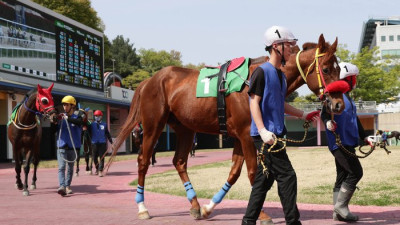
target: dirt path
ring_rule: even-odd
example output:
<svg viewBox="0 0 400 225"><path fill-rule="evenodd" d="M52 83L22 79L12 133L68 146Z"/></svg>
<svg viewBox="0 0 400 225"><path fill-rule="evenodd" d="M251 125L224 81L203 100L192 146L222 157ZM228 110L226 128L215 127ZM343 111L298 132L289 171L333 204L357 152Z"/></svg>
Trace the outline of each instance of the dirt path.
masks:
<svg viewBox="0 0 400 225"><path fill-rule="evenodd" d="M15 189L15 174L12 164L0 164L0 224L38 224L43 225L66 224L83 224L87 225L110 224L220 224L240 224L248 201L230 200L225 200L217 206L210 219L204 220L194 220L189 214L190 205L185 197L181 197L145 192L145 203L153 219L143 221L137 219L137 206L134 200L136 188L127 184L137 177L136 161L115 162L107 176L102 178L95 176L90 176L83 173L78 177L73 178L72 186L74 194L67 197L61 197L56 192L57 182L57 169L38 169L38 176L37 189L32 191L29 197L22 196L22 192ZM351 206L351 210L362 218L357 224L400 224L400 207ZM332 221L332 206L328 205L298 204L303 224L346 224ZM195 158L189 158L189 166L230 159L232 153L228 151L219 151L217 152L198 152ZM274 219L275 224L285 224L280 203L276 202L267 202L264 208ZM149 167L149 174L158 173L166 170L173 169L171 157L157 158L158 163L153 167ZM206 199L200 199L201 205L210 202Z"/></svg>

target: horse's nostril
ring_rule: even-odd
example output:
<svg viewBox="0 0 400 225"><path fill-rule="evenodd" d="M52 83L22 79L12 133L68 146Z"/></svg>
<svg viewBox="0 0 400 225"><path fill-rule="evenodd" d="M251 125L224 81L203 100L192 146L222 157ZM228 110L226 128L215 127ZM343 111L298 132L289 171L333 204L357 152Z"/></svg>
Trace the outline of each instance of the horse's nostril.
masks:
<svg viewBox="0 0 400 225"><path fill-rule="evenodd" d="M341 103L336 103L335 108L336 111L340 111L341 107Z"/></svg>

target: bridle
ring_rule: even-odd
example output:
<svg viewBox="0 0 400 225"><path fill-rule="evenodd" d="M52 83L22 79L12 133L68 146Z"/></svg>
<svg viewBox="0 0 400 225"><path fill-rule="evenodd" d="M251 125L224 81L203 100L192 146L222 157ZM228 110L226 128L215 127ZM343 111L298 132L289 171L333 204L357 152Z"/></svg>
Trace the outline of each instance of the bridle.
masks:
<svg viewBox="0 0 400 225"><path fill-rule="evenodd" d="M323 78L321 68L319 65L319 58L327 54L325 53L319 53L319 48L317 48L315 52L315 56L313 61L308 67L307 73L305 75L300 65L299 59L300 55L303 50L301 50L297 53L296 58L296 64L300 73L301 76L305 82L306 84L307 82L307 77L309 74L314 64L315 64L315 67L318 79L319 91L319 98L322 99L322 96L326 93L324 93L326 85L326 83L324 77Z"/></svg>
<svg viewBox="0 0 400 225"><path fill-rule="evenodd" d="M49 114L56 111L54 105L50 105L49 107L43 108L39 96L37 92L36 100L39 106L39 107L38 111L32 109L27 106L26 104L29 98L30 97L26 97L23 104L24 108L29 112L35 114L35 122L29 125L24 124L19 120L20 116L21 106L17 109L17 112L14 119L13 118L12 122L17 129L24 130L29 130L33 129L37 126L39 122L39 118L49 118L50 116Z"/></svg>

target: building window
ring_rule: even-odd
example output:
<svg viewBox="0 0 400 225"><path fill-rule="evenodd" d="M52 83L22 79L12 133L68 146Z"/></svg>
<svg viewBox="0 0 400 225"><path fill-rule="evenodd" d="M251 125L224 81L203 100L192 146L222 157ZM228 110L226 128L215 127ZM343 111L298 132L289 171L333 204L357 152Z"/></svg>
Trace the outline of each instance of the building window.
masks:
<svg viewBox="0 0 400 225"><path fill-rule="evenodd" d="M397 41L400 41L400 35L397 35Z"/></svg>
<svg viewBox="0 0 400 225"><path fill-rule="evenodd" d="M385 42L386 40L386 36L381 36L381 42Z"/></svg>
<svg viewBox="0 0 400 225"><path fill-rule="evenodd" d="M394 41L394 36L392 35L389 36L389 41L392 42Z"/></svg>

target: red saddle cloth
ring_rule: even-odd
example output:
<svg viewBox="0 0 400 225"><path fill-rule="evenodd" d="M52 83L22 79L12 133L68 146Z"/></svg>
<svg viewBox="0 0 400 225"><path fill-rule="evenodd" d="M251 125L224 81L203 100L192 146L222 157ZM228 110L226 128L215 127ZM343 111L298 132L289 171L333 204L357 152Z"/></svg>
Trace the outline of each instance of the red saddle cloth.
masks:
<svg viewBox="0 0 400 225"><path fill-rule="evenodd" d="M245 61L245 57L241 57L239 58L235 58L231 60L230 64L227 69L227 73L233 71L241 66ZM221 66L213 67L215 66L207 66L205 67L214 68L221 68Z"/></svg>

